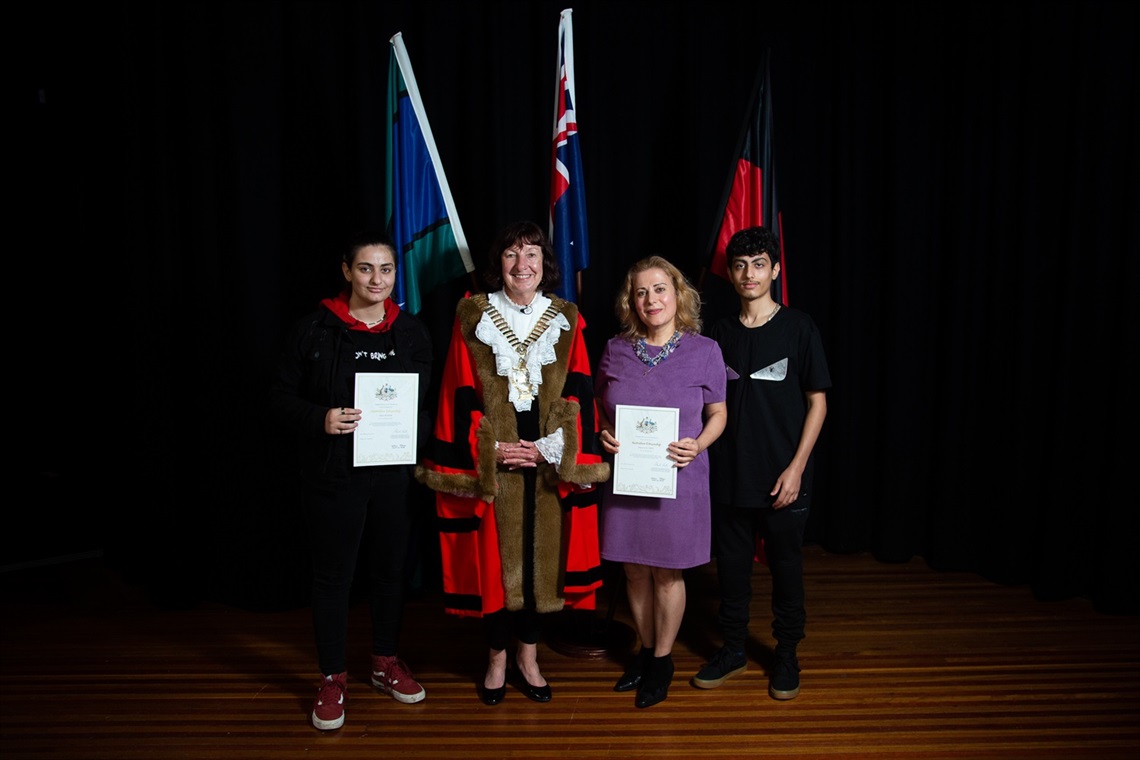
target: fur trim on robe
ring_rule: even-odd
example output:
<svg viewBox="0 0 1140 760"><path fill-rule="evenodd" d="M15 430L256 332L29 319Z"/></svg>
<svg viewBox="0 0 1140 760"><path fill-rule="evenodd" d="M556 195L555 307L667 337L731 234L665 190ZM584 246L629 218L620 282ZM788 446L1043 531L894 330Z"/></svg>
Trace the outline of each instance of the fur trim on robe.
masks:
<svg viewBox="0 0 1140 760"><path fill-rule="evenodd" d="M565 449L560 462L537 467L533 545L524 546L524 472L498 469L495 459L495 442L519 440L514 406L508 401L508 380L496 373L493 350L475 337L475 329L483 315L484 296L461 300L445 365L431 456L417 468L416 479L436 491L448 612L478 616L500 609L520 610L525 605L523 572L531 560L535 609L540 612L555 612L567 604L592 610L595 590L601 585L595 484L610 478L610 466L596 453L582 451L582 425L587 424L591 443L596 442L597 424L590 373L582 331L584 323L574 305L556 297L551 298L573 327L555 343L556 361L543 367L536 408L541 438L561 428ZM588 403L589 414L583 416L580 401Z"/></svg>

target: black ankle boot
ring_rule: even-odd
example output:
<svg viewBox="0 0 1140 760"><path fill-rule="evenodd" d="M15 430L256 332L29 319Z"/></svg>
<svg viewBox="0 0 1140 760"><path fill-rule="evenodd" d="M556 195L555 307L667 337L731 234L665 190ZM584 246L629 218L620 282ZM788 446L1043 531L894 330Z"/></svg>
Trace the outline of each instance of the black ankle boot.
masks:
<svg viewBox="0 0 1140 760"><path fill-rule="evenodd" d="M639 686L645 672L653 658L652 650L643 646L630 666L615 684L614 691L619 692L629 691Z"/></svg>
<svg viewBox="0 0 1140 760"><path fill-rule="evenodd" d="M638 689L635 704L637 708L646 708L665 700L674 674L674 665L671 654L660 657L653 657Z"/></svg>

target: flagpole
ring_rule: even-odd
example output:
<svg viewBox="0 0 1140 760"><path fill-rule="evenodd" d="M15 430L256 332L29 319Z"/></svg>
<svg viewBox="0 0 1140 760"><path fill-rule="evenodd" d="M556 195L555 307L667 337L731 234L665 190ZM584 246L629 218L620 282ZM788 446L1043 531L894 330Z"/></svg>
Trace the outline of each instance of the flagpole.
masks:
<svg viewBox="0 0 1140 760"><path fill-rule="evenodd" d="M572 301L582 299L582 271L589 262L585 201L576 113L578 105L574 79L572 9L564 9L560 15L558 38L558 53L551 172L550 239L563 270L564 286L572 291L565 294ZM546 640L551 649L566 656L592 658L627 655L636 641L636 633L631 626L613 619L619 595L616 590L611 593L608 611L603 619L593 610L563 609L556 618L557 624L547 631ZM564 139L565 163L559 161L559 138ZM623 589L620 580L611 578L604 582ZM563 225L555 224L561 210ZM565 172L564 178L559 174L560 164Z"/></svg>

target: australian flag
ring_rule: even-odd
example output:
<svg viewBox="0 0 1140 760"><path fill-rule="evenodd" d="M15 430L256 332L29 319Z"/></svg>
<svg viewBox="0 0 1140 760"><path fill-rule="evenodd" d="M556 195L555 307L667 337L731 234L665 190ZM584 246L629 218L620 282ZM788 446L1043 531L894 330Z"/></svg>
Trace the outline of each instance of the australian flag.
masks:
<svg viewBox="0 0 1140 760"><path fill-rule="evenodd" d="M562 282L556 293L571 302L576 302L578 295L578 273L589 265L589 255L587 221L582 163L574 104L575 100L573 53L572 11L568 9L561 13L558 37L558 56L551 180L550 236L562 275Z"/></svg>

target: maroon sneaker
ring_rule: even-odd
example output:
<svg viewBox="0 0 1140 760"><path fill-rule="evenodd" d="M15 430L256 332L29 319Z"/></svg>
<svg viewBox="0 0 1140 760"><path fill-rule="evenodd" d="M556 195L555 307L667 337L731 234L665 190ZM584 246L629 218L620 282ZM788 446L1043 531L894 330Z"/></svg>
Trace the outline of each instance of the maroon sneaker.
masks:
<svg viewBox="0 0 1140 760"><path fill-rule="evenodd" d="M346 672L325 676L318 694L314 702L311 719L315 728L322 730L329 730L338 729L343 726L345 717L344 703L346 699Z"/></svg>
<svg viewBox="0 0 1140 760"><path fill-rule="evenodd" d="M406 664L396 656L384 656L372 655L372 674L371 679L373 686L388 694L398 701L405 703L416 703L423 700L426 695L425 691L412 675Z"/></svg>

